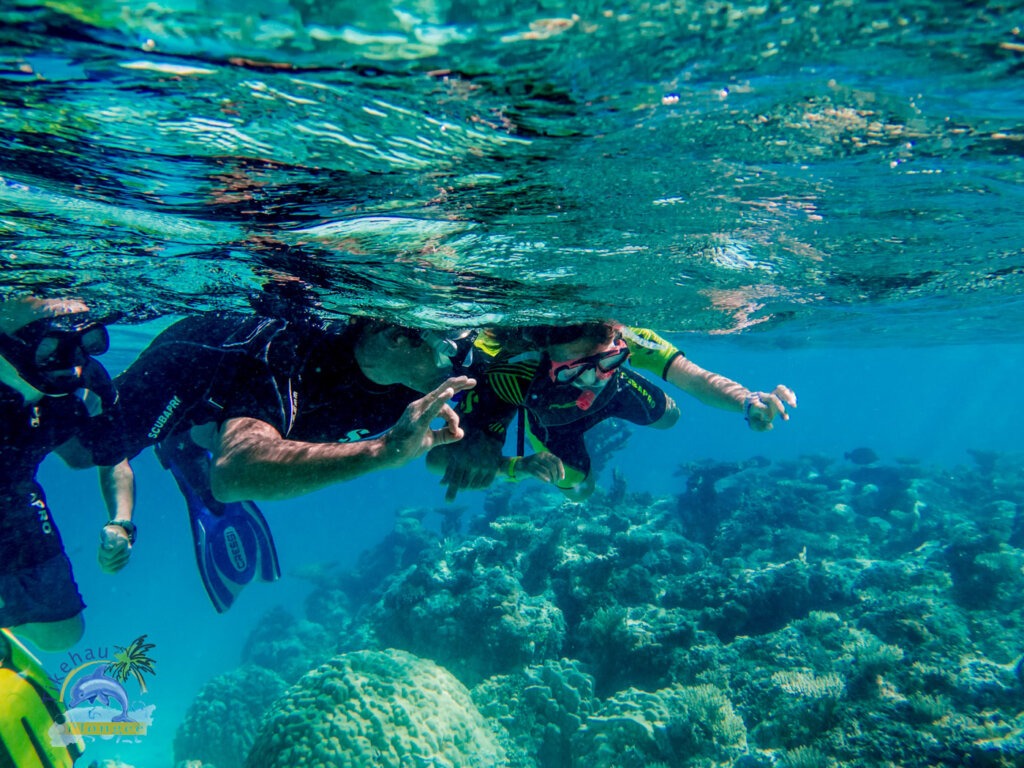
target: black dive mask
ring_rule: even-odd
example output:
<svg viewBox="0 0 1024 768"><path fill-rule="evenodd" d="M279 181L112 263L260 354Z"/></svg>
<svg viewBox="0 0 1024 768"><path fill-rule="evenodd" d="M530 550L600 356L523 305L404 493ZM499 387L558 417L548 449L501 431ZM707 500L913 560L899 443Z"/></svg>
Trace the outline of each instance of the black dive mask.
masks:
<svg viewBox="0 0 1024 768"><path fill-rule="evenodd" d="M11 334L0 334L0 354L10 362L24 381L44 394L53 396L70 394L82 386L83 372L93 357L109 350L109 335L104 325L96 321L87 313L76 313L50 318L43 318L32 322Z"/></svg>

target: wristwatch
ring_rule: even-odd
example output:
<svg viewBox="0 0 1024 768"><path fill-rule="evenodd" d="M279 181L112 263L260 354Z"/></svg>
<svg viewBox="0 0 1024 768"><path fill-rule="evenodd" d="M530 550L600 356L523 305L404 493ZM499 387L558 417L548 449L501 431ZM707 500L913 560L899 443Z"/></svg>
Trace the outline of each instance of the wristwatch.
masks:
<svg viewBox="0 0 1024 768"><path fill-rule="evenodd" d="M134 545L137 537L137 527L131 520L109 520L103 527L112 526L120 527L124 531L128 538L130 544Z"/></svg>

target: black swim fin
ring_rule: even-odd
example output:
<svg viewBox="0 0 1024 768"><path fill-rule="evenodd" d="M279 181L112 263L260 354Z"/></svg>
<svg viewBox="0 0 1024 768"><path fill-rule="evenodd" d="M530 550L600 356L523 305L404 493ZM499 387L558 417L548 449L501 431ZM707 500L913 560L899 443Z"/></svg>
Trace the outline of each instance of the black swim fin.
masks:
<svg viewBox="0 0 1024 768"><path fill-rule="evenodd" d="M186 437L167 440L156 447L157 454L164 466L171 471L187 503L198 568L205 588L217 611L222 613L228 610L241 590L255 578L268 582L277 580L281 575L276 549L269 526L257 506L251 501L221 503L214 498L209 486L209 454Z"/></svg>

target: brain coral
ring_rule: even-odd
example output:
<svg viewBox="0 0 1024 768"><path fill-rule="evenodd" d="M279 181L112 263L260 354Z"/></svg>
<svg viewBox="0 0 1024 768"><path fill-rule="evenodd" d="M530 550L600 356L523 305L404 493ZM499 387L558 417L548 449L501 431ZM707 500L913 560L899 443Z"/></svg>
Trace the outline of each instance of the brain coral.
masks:
<svg viewBox="0 0 1024 768"><path fill-rule="evenodd" d="M245 665L233 671L214 678L203 687L189 708L175 735L174 750L176 762L197 762L222 768L241 768L245 755L254 741L263 715L288 686L276 672L251 665Z"/></svg>
<svg viewBox="0 0 1024 768"><path fill-rule="evenodd" d="M307 674L280 699L267 716L246 764L250 768L355 768L372 765L378 768L404 768L423 765L468 768L492 768L506 765L505 755L496 735L471 700L468 690L444 669L433 662L400 650L351 652L336 657Z"/></svg>

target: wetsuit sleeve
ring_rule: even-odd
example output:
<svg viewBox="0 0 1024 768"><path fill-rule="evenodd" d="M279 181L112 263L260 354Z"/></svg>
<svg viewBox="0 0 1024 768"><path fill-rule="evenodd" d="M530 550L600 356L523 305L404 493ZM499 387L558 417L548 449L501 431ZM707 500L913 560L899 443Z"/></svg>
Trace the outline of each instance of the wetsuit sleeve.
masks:
<svg viewBox="0 0 1024 768"><path fill-rule="evenodd" d="M632 370L619 370L622 380L613 400L606 409L607 417L617 417L641 426L645 426L655 423L665 414L668 400L665 392Z"/></svg>
<svg viewBox="0 0 1024 768"><path fill-rule="evenodd" d="M123 416L117 403L112 407L107 409L101 414L87 420L79 433L78 437L83 446L88 450L94 463L99 466L113 466L125 459L132 458L134 454L129 454L129 449L124 440L125 433Z"/></svg>
<svg viewBox="0 0 1024 768"><path fill-rule="evenodd" d="M648 372L665 379L670 365L677 357L684 356L680 350L650 329L634 327L624 329L623 336L630 350L630 364L635 368Z"/></svg>

